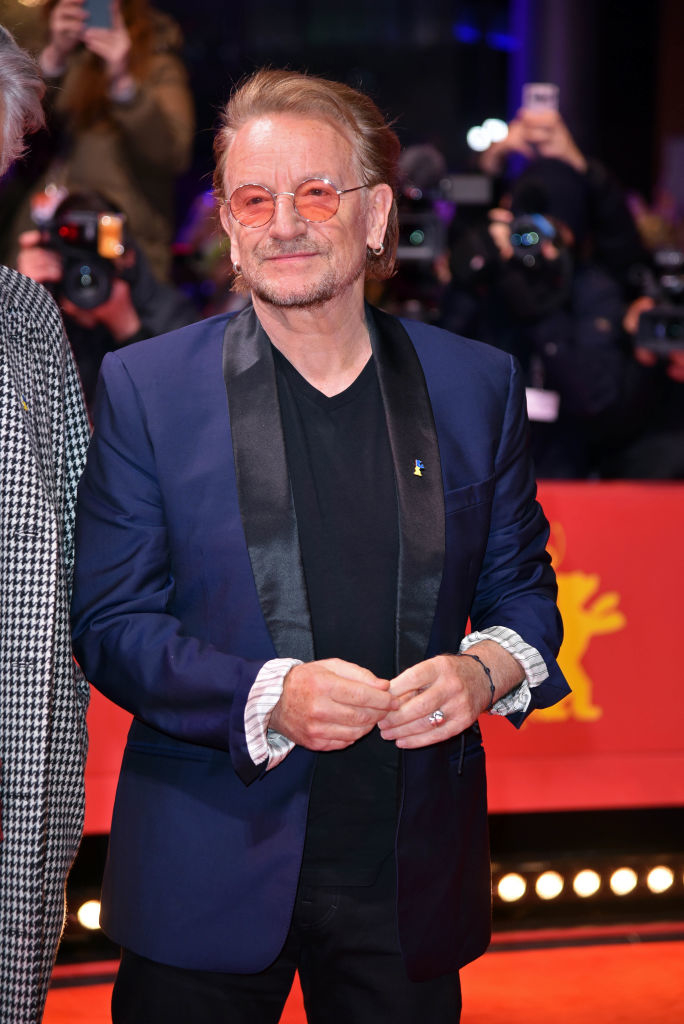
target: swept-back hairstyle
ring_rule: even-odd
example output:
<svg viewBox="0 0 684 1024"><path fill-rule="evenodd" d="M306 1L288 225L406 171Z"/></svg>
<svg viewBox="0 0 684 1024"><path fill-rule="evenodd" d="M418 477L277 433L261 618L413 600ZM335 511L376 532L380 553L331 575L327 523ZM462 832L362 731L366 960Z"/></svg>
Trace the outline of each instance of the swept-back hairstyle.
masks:
<svg viewBox="0 0 684 1024"><path fill-rule="evenodd" d="M238 129L253 118L275 114L291 114L334 121L352 143L363 183L371 186L386 182L396 194L397 167L400 150L399 140L374 102L366 95L344 84L304 73L287 70L261 69L237 85L223 111L214 143L215 166L214 187L218 200L225 200L224 180L229 148ZM398 240L398 213L395 199L390 210L384 242L385 250L379 257L368 252L365 278L383 280L390 277L394 270Z"/></svg>
<svg viewBox="0 0 684 1024"><path fill-rule="evenodd" d="M37 64L30 55L19 47L10 33L0 25L0 175L4 174L14 160L21 156L25 149L24 136L42 127L44 123L44 114L41 101L45 91L45 86Z"/></svg>

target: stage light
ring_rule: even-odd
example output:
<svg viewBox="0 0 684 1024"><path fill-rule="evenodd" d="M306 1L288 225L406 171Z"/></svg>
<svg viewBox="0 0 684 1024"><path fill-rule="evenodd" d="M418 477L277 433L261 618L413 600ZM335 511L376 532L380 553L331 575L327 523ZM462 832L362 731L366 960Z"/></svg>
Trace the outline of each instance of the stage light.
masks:
<svg viewBox="0 0 684 1024"><path fill-rule="evenodd" d="M573 888L576 894L583 898L593 896L599 889L601 885L601 880L598 873L590 869L586 869L579 872L575 877L573 881Z"/></svg>
<svg viewBox="0 0 684 1024"><path fill-rule="evenodd" d="M100 902L97 900L89 900L82 904L77 911L77 918L82 927L88 930L98 930L100 927L99 919L100 911Z"/></svg>
<svg viewBox="0 0 684 1024"><path fill-rule="evenodd" d="M637 874L632 868L624 867L613 872L610 879L610 887L614 894L620 896L626 895L634 890L638 883L638 878Z"/></svg>
<svg viewBox="0 0 684 1024"><path fill-rule="evenodd" d="M652 893L657 894L667 891L674 884L674 873L669 867L663 866L658 866L649 871L647 878L647 886Z"/></svg>
<svg viewBox="0 0 684 1024"><path fill-rule="evenodd" d="M508 126L505 121L498 118L488 118L483 121L482 127L487 133L491 142L496 142L501 141L507 137L508 133Z"/></svg>
<svg viewBox="0 0 684 1024"><path fill-rule="evenodd" d="M483 152L488 149L491 143L491 139L489 134L482 125L477 125L470 128L467 133L466 138L468 146L473 150L477 152Z"/></svg>
<svg viewBox="0 0 684 1024"><path fill-rule="evenodd" d="M535 891L540 898L546 900L550 900L557 897L562 893L564 886L564 878L556 871L549 870L542 873L537 879L535 885Z"/></svg>
<svg viewBox="0 0 684 1024"><path fill-rule="evenodd" d="M503 876L498 882L497 891L501 900L507 903L514 902L522 898L525 894L527 888L527 884L524 878L520 874L514 873L510 873Z"/></svg>
<svg viewBox="0 0 684 1024"><path fill-rule="evenodd" d="M469 147L477 152L485 152L493 142L502 141L508 134L508 127L506 123L500 119L496 118L486 118L482 124L471 127L467 132L466 139Z"/></svg>

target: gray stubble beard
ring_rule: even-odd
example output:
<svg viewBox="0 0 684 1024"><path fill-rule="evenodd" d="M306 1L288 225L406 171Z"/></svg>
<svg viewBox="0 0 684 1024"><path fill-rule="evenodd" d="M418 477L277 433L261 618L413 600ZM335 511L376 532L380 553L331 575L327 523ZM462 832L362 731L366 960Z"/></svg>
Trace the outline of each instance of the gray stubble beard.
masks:
<svg viewBox="0 0 684 1024"><path fill-rule="evenodd" d="M353 270L340 280L332 269L328 269L319 279L300 292L292 291L284 294L269 286L268 282L260 280L258 275L251 277L242 272L245 282L254 296L264 302L280 308L304 309L323 305L339 295L343 290L352 285L366 272L365 254L363 261Z"/></svg>

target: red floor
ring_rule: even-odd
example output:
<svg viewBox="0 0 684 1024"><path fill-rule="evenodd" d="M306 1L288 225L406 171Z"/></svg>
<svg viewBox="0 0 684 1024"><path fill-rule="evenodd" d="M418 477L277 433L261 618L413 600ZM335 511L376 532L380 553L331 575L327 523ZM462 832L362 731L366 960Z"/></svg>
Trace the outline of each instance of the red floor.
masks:
<svg viewBox="0 0 684 1024"><path fill-rule="evenodd" d="M681 1024L684 1019L684 941L640 941L539 949L493 950L462 971L464 1007L461 1024L642 1024ZM111 983L65 988L53 988L49 995L44 1024L110 1024L109 1003ZM280 1024L304 1024L305 1019L298 985L291 994ZM56 981L65 980L69 968L59 968Z"/></svg>

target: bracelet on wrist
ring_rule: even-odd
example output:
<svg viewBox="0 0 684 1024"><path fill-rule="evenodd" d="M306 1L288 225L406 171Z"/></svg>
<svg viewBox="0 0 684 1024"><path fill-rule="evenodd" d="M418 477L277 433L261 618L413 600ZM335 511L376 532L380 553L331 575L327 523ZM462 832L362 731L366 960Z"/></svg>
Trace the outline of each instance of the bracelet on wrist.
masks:
<svg viewBox="0 0 684 1024"><path fill-rule="evenodd" d="M495 702L495 687L493 682L490 668L486 665L478 655L470 653L464 652L459 656L464 657L468 657L478 662L483 669L487 676L490 688L490 702L485 711L490 712Z"/></svg>

